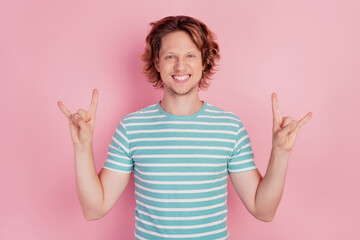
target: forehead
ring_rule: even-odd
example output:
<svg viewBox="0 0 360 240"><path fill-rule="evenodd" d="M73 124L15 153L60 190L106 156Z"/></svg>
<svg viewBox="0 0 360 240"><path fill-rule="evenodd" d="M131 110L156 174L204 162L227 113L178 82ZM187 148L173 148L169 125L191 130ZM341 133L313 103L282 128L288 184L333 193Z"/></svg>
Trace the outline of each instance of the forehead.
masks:
<svg viewBox="0 0 360 240"><path fill-rule="evenodd" d="M161 42L160 54L167 52L171 52L192 51L199 51L199 50L196 45L192 40L190 36L187 32L183 31L174 31L162 37Z"/></svg>

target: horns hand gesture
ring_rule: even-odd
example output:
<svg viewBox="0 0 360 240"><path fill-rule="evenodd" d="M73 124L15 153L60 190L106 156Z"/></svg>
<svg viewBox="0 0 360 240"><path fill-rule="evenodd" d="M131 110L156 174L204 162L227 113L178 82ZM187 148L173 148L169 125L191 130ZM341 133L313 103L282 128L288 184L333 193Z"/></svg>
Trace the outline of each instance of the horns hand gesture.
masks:
<svg viewBox="0 0 360 240"><path fill-rule="evenodd" d="M92 94L92 98L90 106L88 111L81 109L78 110L77 113L72 114L65 106L61 101L57 102L60 109L68 119L70 128L71 136L74 145L78 145L91 144L93 135L93 131L95 126L95 119L96 111L98 103L98 90L94 89Z"/></svg>
<svg viewBox="0 0 360 240"><path fill-rule="evenodd" d="M282 117L280 113L277 96L275 92L272 95L273 125L273 141L272 145L273 149L282 152L289 152L293 149L295 142L299 129L309 121L312 115L312 112L310 112L306 115L299 121L294 120L290 117Z"/></svg>

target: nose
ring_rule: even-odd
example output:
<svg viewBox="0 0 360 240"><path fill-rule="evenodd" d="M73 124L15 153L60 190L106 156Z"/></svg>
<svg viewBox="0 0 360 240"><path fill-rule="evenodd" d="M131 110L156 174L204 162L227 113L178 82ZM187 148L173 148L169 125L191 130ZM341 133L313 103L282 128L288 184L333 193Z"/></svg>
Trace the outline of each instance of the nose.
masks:
<svg viewBox="0 0 360 240"><path fill-rule="evenodd" d="M184 70L185 68L185 64L186 64L184 60L181 58L177 58L177 60L174 67L176 71L180 72Z"/></svg>

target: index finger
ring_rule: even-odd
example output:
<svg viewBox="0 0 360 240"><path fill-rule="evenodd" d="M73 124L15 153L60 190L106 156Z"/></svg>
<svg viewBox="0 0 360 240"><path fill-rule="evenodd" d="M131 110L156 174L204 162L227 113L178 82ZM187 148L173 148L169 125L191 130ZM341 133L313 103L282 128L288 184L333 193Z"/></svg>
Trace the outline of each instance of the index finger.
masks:
<svg viewBox="0 0 360 240"><path fill-rule="evenodd" d="M278 122L280 121L281 123L281 115L280 113L278 101L276 93L272 93L272 106L274 121Z"/></svg>
<svg viewBox="0 0 360 240"><path fill-rule="evenodd" d="M97 109L98 101L98 90L96 89L94 89L92 94L92 98L91 103L89 109L90 116L91 115L95 115L96 109Z"/></svg>

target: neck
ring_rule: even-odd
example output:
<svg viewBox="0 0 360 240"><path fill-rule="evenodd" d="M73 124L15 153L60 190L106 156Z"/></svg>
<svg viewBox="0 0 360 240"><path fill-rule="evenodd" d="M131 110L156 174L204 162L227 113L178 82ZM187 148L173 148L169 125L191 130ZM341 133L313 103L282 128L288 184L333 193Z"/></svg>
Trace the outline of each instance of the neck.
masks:
<svg viewBox="0 0 360 240"><path fill-rule="evenodd" d="M182 96L170 97L165 94L164 94L163 98L160 102L161 107L167 112L171 114L181 116L185 116L194 114L200 110L202 108L203 104L198 95L199 94L196 94L192 96Z"/></svg>

